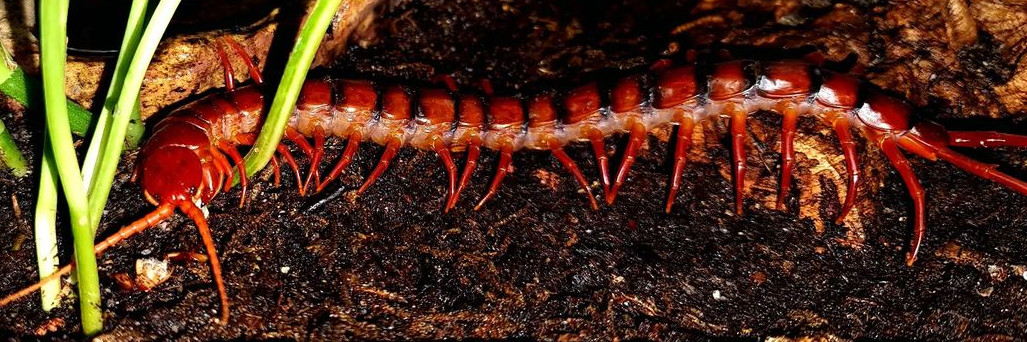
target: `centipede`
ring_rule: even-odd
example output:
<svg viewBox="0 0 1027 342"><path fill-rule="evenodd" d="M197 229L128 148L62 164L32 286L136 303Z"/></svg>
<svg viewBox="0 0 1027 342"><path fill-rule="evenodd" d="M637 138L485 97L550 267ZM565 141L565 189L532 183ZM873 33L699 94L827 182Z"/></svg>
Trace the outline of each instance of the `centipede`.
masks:
<svg viewBox="0 0 1027 342"><path fill-rule="evenodd" d="M409 148L434 152L444 166L448 182L441 210L446 213L458 207L484 148L498 152L500 158L486 193L472 205L474 210L482 209L498 193L504 178L511 173L515 152L526 150L550 151L582 188L587 205L595 210L614 205L643 143L652 130L674 126L672 167L664 212L673 211L695 128L703 122L726 121L730 133L735 213L743 214L747 117L764 110L782 116L778 210L784 205L790 189L795 158L794 143L799 117L812 117L836 132L847 170L845 197L836 223L841 224L859 196L860 168L856 139L863 139L880 149L904 181L913 203L912 233L905 260L912 267L926 231L925 192L906 156L910 154L932 161L940 160L1027 196L1027 183L952 148L1027 147L1027 136L993 131L955 131L918 116L915 107L858 77L826 69L819 64L800 60L736 60L710 62L660 60L649 68L563 90L520 96L497 95L486 82L476 91L459 91L450 79L442 79L444 85L419 87L365 80L323 78L306 80L276 155L293 170L299 193L320 192L330 185L349 167L361 145L370 142L385 147L377 164L356 192L363 193L383 175L400 149ZM97 254L181 211L194 222L203 241L220 299L222 324L229 320L230 304L208 223L201 208L233 184L233 173L238 170L242 207L250 184L239 147L254 144L264 118L266 105L258 69L248 62L249 72L257 84L235 87L230 63L225 65L226 89L177 108L154 126L150 138L139 153L133 178L140 185L143 197L157 208L94 246ZM570 144L588 144L595 155L601 195L596 196L578 164L563 150ZM346 140L341 157L321 176L327 139ZM43 285L71 272L69 264L44 280L0 300L1 307L38 289ZM614 169L605 141L612 136L627 136L621 159ZM311 164L305 178L285 141L290 141L309 157ZM280 161L272 157L276 185L281 180ZM465 155L462 170L454 159L456 152ZM230 41L226 44L244 55L242 48ZM224 60L226 51L218 44L218 51Z"/></svg>

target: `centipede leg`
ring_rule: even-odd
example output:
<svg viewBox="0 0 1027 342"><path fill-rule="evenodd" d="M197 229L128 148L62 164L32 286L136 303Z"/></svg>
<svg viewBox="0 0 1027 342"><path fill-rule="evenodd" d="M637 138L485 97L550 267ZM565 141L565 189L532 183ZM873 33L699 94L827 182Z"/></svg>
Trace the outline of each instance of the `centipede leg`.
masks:
<svg viewBox="0 0 1027 342"><path fill-rule="evenodd" d="M680 182L687 160L688 150L691 144L694 125L692 118L683 118L680 122L676 136L674 164L670 184L671 184L665 209L665 213L670 213L676 197L677 192L680 187Z"/></svg>
<svg viewBox="0 0 1027 342"><path fill-rule="evenodd" d="M468 146L467 159L459 183L455 192L451 197L446 207L447 212L454 207L458 200L460 195L467 185L476 169L482 143L481 139L473 139Z"/></svg>
<svg viewBox="0 0 1027 342"><path fill-rule="evenodd" d="M222 308L221 311L221 324L227 324L229 317L229 302L226 290L222 276L221 267L211 233L203 214L195 205L190 202L181 202L180 209L194 221L203 241L220 298Z"/></svg>
<svg viewBox="0 0 1027 342"><path fill-rule="evenodd" d="M314 140L314 153L311 158L311 167L306 180L303 186L306 188L313 182L315 187L319 186L321 182L320 180L319 167L324 154L325 136L324 131L319 127L314 130L313 136Z"/></svg>
<svg viewBox="0 0 1027 342"><path fill-rule="evenodd" d="M218 169L220 174L219 178L223 183L223 188L226 189L231 186L234 179L233 174L232 168L229 162L225 156L218 150L216 146L211 146L210 152L214 159L214 163Z"/></svg>
<svg viewBox="0 0 1027 342"><path fill-rule="evenodd" d="M479 80L479 86L482 91L485 95L490 95L494 94L494 88L491 82L488 78L483 78Z"/></svg>
<svg viewBox="0 0 1027 342"><path fill-rule="evenodd" d="M573 159L570 158L559 144L559 142L554 140L549 143L551 152L571 174L575 178L586 194L593 210L598 210L598 206L589 186L588 182Z"/></svg>
<svg viewBox="0 0 1027 342"><path fill-rule="evenodd" d="M300 148L307 156L312 158L314 156L315 152L314 148L311 146L304 136L294 129L290 127L285 130L285 135L286 139L290 140Z"/></svg>
<svg viewBox="0 0 1027 342"><path fill-rule="evenodd" d="M263 84L263 79L262 75L260 71L256 66L251 56L240 44L230 37L222 37L223 42L224 41L236 51L236 53L240 55L248 69L251 76L255 83L259 84Z"/></svg>
<svg viewBox="0 0 1027 342"><path fill-rule="evenodd" d="M998 170L996 165L988 164L972 159L955 151L945 147L935 147L937 156L954 165L981 178L993 181L998 183L1022 194L1027 195L1027 183ZM900 144L908 143L905 141L901 141Z"/></svg>
<svg viewBox="0 0 1027 342"><path fill-rule="evenodd" d="M848 173L848 180L845 200L841 210L836 220L836 224L841 224L845 218L854 206L855 201L858 191L858 183L860 176L860 170L858 166L857 159L856 143L850 130L850 125L847 118L839 118L834 121L833 125L837 135L843 152Z"/></svg>
<svg viewBox="0 0 1027 342"><path fill-rule="evenodd" d="M244 205L247 197L248 183L248 178L246 173L245 164L241 155L236 148L236 147L226 141L220 141L217 146L229 156L235 164L240 176L241 193L239 206L241 209Z"/></svg>
<svg viewBox="0 0 1027 342"><path fill-rule="evenodd" d="M798 116L798 111L793 104L789 104L787 107L780 111L783 117L781 135L781 155L782 161L781 172L781 177L779 185L779 193L777 198L776 207L779 211L783 209L785 199L790 190L791 184L792 169L794 164L794 141Z"/></svg>
<svg viewBox="0 0 1027 342"><path fill-rule="evenodd" d="M325 179L317 186L317 192L319 192L328 184L340 175L343 170L350 164L359 147L359 144L362 138L362 134L358 132L351 133L348 138L347 145L342 155L342 156Z"/></svg>
<svg viewBox="0 0 1027 342"><path fill-rule="evenodd" d="M736 207L736 213L741 216L744 200L744 183L746 168L745 139L746 137L746 124L747 112L735 109L730 111L731 119L730 129L732 136L732 149L735 177Z"/></svg>
<svg viewBox="0 0 1027 342"><path fill-rule="evenodd" d="M278 157L276 156L272 156L270 162L272 166L274 175L274 186L276 187L280 186L281 180L281 176L280 165L278 161Z"/></svg>
<svg viewBox="0 0 1027 342"><path fill-rule="evenodd" d="M235 136L234 141L241 145L251 146L256 143L257 135L253 133L249 133L247 134L240 134ZM281 176L280 165L277 157L273 155L270 161L274 175L274 186L277 187L281 185ZM242 171L245 167L244 163L237 163L241 166L240 173L244 175L242 180L245 181L245 172ZM280 143L279 148L285 148ZM245 186L243 192L245 195Z"/></svg>
<svg viewBox="0 0 1027 342"><path fill-rule="evenodd" d="M357 192L358 195L363 193L369 186L375 182L388 167L391 161L399 151L401 144L400 140L393 138L388 143L378 163L375 168L362 185Z"/></svg>
<svg viewBox="0 0 1027 342"><path fill-rule="evenodd" d="M632 123L630 130L628 143L626 148L613 185L610 190L606 195L606 203L612 205L615 199L616 195L626 178L627 174L635 160L642 143L646 137L646 130L644 125L637 120Z"/></svg>
<svg viewBox="0 0 1027 342"><path fill-rule="evenodd" d="M450 151L442 139L437 138L433 140L432 147L439 156L446 170L448 178L449 184L447 192L446 205L445 212L448 212L449 208L448 204L452 199L456 192L457 174L457 168L452 158Z"/></svg>
<svg viewBox="0 0 1027 342"><path fill-rule="evenodd" d="M597 161L598 170L600 174L600 180L602 184L604 193L605 194L609 193L610 191L611 182L609 174L609 158L606 153L605 143L603 133L598 129L592 129L589 133L589 139Z"/></svg>
<svg viewBox="0 0 1027 342"><path fill-rule="evenodd" d="M910 244L910 249L907 254L906 262L907 266L912 266L916 259L917 255L925 230L925 206L924 191L907 159L902 154L893 138L889 137L884 137L879 143L881 149L886 156L899 173L906 185L914 203L914 216L915 214L913 233Z"/></svg>
<svg viewBox="0 0 1027 342"><path fill-rule="evenodd" d="M223 67L225 88L230 92L235 90L235 82L234 71L230 61L225 51L221 44L214 42L215 48Z"/></svg>
<svg viewBox="0 0 1027 342"><path fill-rule="evenodd" d="M439 83L443 85L448 91L452 92L456 92L459 90L455 81L451 75L447 74L437 74L431 77L431 81L434 83Z"/></svg>
<svg viewBox="0 0 1027 342"><path fill-rule="evenodd" d="M301 172L300 174L299 168L294 158L291 153L288 149L284 144L279 144L276 149L285 161L293 170L295 174L298 190L301 196L305 196L305 190L303 186Z"/></svg>
<svg viewBox="0 0 1027 342"><path fill-rule="evenodd" d="M951 146L970 147L997 147L1001 146L1022 147L1027 147L1027 136L990 131L948 131Z"/></svg>
<svg viewBox="0 0 1027 342"><path fill-rule="evenodd" d="M498 189L504 177L509 173L513 172L512 163L512 145L508 143L502 146L500 152L501 154L497 170L487 193L479 202L475 207L474 210L478 210L491 198L498 192Z"/></svg>

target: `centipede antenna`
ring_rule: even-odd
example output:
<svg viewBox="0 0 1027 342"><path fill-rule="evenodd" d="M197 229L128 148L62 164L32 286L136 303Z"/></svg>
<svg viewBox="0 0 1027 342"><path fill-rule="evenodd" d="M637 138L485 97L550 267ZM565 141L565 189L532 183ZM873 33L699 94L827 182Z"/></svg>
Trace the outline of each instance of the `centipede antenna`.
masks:
<svg viewBox="0 0 1027 342"><path fill-rule="evenodd" d="M302 177L300 173L299 168L292 154L284 144L280 143L276 149L288 165L293 169L296 179L298 190L300 195L303 196L305 195L305 190L303 186Z"/></svg>
<svg viewBox="0 0 1027 342"><path fill-rule="evenodd" d="M229 92L234 91L235 87L235 82L234 71L230 61L225 51L221 44L215 42L214 44L221 63L223 67L224 79L224 83L226 88Z"/></svg>
<svg viewBox="0 0 1027 342"><path fill-rule="evenodd" d="M184 201L180 204L180 210L193 220L203 241L217 288L222 306L220 324L227 324L229 317L229 302L226 289L223 282L221 267L211 233L203 213L192 202Z"/></svg>
<svg viewBox="0 0 1027 342"><path fill-rule="evenodd" d="M468 148L467 159L457 188L454 194L450 198L445 211L452 209L458 201L460 195L467 185L476 169L482 143L481 139L476 139L471 141L467 148Z"/></svg>
<svg viewBox="0 0 1027 342"><path fill-rule="evenodd" d="M102 253L119 242L132 236L150 227L152 227L174 214L174 205L170 203L164 203L157 207L154 211L124 227L115 233L94 246L94 253L98 255ZM0 307L5 306L18 299L35 292L48 283L59 279L63 276L68 274L74 269L74 264L72 263L64 266L54 273L42 279L38 282L19 291L0 299Z"/></svg>
<svg viewBox="0 0 1027 342"><path fill-rule="evenodd" d="M250 54L234 39L230 37L223 36L222 39L224 41L235 50L238 55L243 59L244 63L247 67L250 74L255 83L259 84L263 84L263 78L261 72L256 66Z"/></svg>
<svg viewBox="0 0 1027 342"><path fill-rule="evenodd" d="M614 182L610 190L606 195L606 200L607 204L612 205L619 190L626 178L627 174L635 160L642 143L646 137L646 132L645 127L641 122L635 121L632 125L630 130L628 143L626 148Z"/></svg>
<svg viewBox="0 0 1027 342"><path fill-rule="evenodd" d="M684 118L679 124L678 130L676 135L675 148L674 165L671 177L671 184L665 209L665 213L670 213L676 197L677 192L680 187L680 182L687 160L688 150L691 144L694 127L694 121L690 118Z"/></svg>
<svg viewBox="0 0 1027 342"><path fill-rule="evenodd" d="M400 149L401 143L399 139L393 138L388 143L378 163L375 168L358 190L357 195L361 194L383 174L390 164L391 161L396 155Z"/></svg>
<svg viewBox="0 0 1027 342"><path fill-rule="evenodd" d="M854 206L857 194L860 171L857 161L857 156L856 145L851 132L849 121L844 118L839 118L834 121L833 125L841 146L844 155L848 176L847 188L843 206L836 220L836 224L841 224Z"/></svg>
<svg viewBox="0 0 1027 342"><path fill-rule="evenodd" d="M235 164L240 176L240 181L241 191L239 207L241 209L244 205L247 197L248 183L248 178L246 172L245 164L241 155L233 144L223 140L218 142L218 148L224 152Z"/></svg>
<svg viewBox="0 0 1027 342"><path fill-rule="evenodd" d="M604 194L610 193L610 188L611 182L609 174L609 158L606 153L605 143L603 133L598 129L592 129L589 134L589 139L595 155L601 182L603 187Z"/></svg>
<svg viewBox="0 0 1027 342"><path fill-rule="evenodd" d="M914 204L914 213L915 217L914 221L913 234L910 244L910 248L907 254L906 262L907 266L912 266L916 259L918 252L925 230L925 208L924 191L907 159L903 155L899 149L893 137L884 137L879 144L883 152L902 177L913 200Z"/></svg>
<svg viewBox="0 0 1027 342"><path fill-rule="evenodd" d="M448 214L449 207L448 203L451 201L456 192L457 174L457 168L453 160L449 150L441 139L435 139L432 144L433 148L439 156L446 170L449 183L447 190L446 206L445 210Z"/></svg>
<svg viewBox="0 0 1027 342"><path fill-rule="evenodd" d="M359 132L351 133L348 138L347 145L342 155L342 156L325 179L321 181L316 190L318 192L322 191L324 187L340 175L343 170L350 164L359 147L359 144L362 138L362 134Z"/></svg>
<svg viewBox="0 0 1027 342"><path fill-rule="evenodd" d="M588 199L593 210L598 210L599 208L589 186L588 182L573 159L569 157L557 141L551 141L550 144L552 153L571 174L574 177L585 192Z"/></svg>
<svg viewBox="0 0 1027 342"><path fill-rule="evenodd" d="M776 208L781 211L784 207L784 203L791 186L792 169L794 164L794 141L798 116L798 111L792 104L788 104L781 112L783 117L781 135L781 156L782 160L780 185L776 204Z"/></svg>
<svg viewBox="0 0 1027 342"><path fill-rule="evenodd" d="M319 167L323 157L325 141L325 135L323 130L319 127L314 130L313 136L314 138L314 153L311 159L311 167L306 180L304 183L304 188L308 188L313 181L316 188L321 182L320 180Z"/></svg>
<svg viewBox="0 0 1027 342"><path fill-rule="evenodd" d="M745 139L746 137L746 121L747 113L737 109L730 110L731 120L730 128L732 136L732 149L734 168L736 203L736 214L741 215L743 211L744 193L744 185L746 166Z"/></svg>
<svg viewBox="0 0 1027 342"><path fill-rule="evenodd" d="M501 146L501 154L496 173L491 183L487 193L479 202L475 207L474 210L478 210L491 198L495 196L502 181L505 176L512 171L512 147L509 143Z"/></svg>

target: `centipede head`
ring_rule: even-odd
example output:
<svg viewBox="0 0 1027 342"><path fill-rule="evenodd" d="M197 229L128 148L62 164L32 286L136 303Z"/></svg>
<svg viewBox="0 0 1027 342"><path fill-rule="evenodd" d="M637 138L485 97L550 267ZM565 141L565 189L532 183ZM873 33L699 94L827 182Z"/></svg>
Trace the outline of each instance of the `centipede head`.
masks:
<svg viewBox="0 0 1027 342"><path fill-rule="evenodd" d="M204 204L211 199L218 189L216 178L211 174L210 167L204 167L206 163L193 149L181 146L171 146L157 149L148 149L143 151L137 164L136 173L146 199L153 204L193 202L198 201Z"/></svg>
<svg viewBox="0 0 1027 342"><path fill-rule="evenodd" d="M184 146L166 145L162 147L143 149L136 172L147 200L161 208L160 212L167 212L166 208L176 207L194 221L206 248L212 271L222 304L221 323L227 323L229 316L229 302L221 273L220 264L205 216L200 207L201 203L206 203L219 192L225 176L212 164L210 155L201 150ZM155 219L141 223L147 227L153 226L168 216L169 212L160 216L150 214ZM162 146L159 144L153 144L149 146Z"/></svg>

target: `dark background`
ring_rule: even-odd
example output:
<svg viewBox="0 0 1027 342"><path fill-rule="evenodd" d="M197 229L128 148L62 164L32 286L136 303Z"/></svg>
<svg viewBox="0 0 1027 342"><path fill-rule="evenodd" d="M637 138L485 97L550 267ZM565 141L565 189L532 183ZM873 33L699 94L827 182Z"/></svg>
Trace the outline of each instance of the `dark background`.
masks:
<svg viewBox="0 0 1027 342"><path fill-rule="evenodd" d="M856 216L841 227L830 222L839 206L840 149L830 132L811 119L800 123L796 184L786 211L771 210L767 199L776 196L779 116L760 112L751 121L748 163L751 170L745 216L735 216L724 124L703 128L704 143L694 147L674 212L663 214L669 170L667 131L654 131L616 203L591 212L575 184L548 153L524 152L515 155L516 171L504 181L502 193L477 212L470 210L493 174L497 155L489 151L456 211L443 215L444 173L432 153L404 149L381 180L357 199L354 191L375 163L383 148L366 143L340 182L320 194L299 197L289 171L278 189L269 184L270 172L262 172L246 207L238 210L238 190L216 198L208 208L232 304L232 321L224 326L211 323L219 307L207 264L176 261L171 279L150 292L121 291L111 278L118 273L133 274L135 259L184 250L203 251L192 224L179 216L126 242L100 259L108 339L426 339L471 337L605 340L615 338L676 339L776 336L839 338L1008 340L1027 332L1024 232L1027 198L949 166L911 158L928 196L928 233L917 264L911 268L902 263L913 213L903 183L872 146L860 145L866 175ZM1023 114L1006 110L989 90L1008 81L1016 67L1010 50L984 33L978 42L936 59L954 58L959 67L917 67L936 46L950 47L936 13L905 17L919 8L872 1L828 2L556 1L440 1L387 1L371 35L364 34L333 67L315 74L425 84L433 74L450 73L466 88L479 78L490 78L504 94L524 94L642 70L674 42L716 57L723 48L738 58L782 58L820 50L840 68L863 63L866 77L893 93L906 95L928 116L957 128L1023 127ZM0 218L12 227L0 233L0 288L6 294L36 279L31 236L31 205L36 185L6 177L0 183ZM69 302L54 313L43 314L34 295L0 311L0 334L30 336L53 326L52 338L78 337L77 308ZM128 180L135 152L130 152L116 182L102 230L104 236L152 209ZM1010 148L972 154L1024 176L1025 155ZM39 129L13 107L2 117L24 146L37 139ZM947 80L963 80L966 90L992 101L965 96L958 102L932 86ZM567 150L591 180L597 179L592 154L584 145ZM677 25L711 15L722 19L683 33L670 34ZM906 29L924 33L927 40L908 46ZM327 160L337 159L344 143L332 139ZM903 28L890 27L899 17L914 21ZM610 137L608 143L623 148L623 137ZM22 213L16 215L8 198L17 199Z"/></svg>

